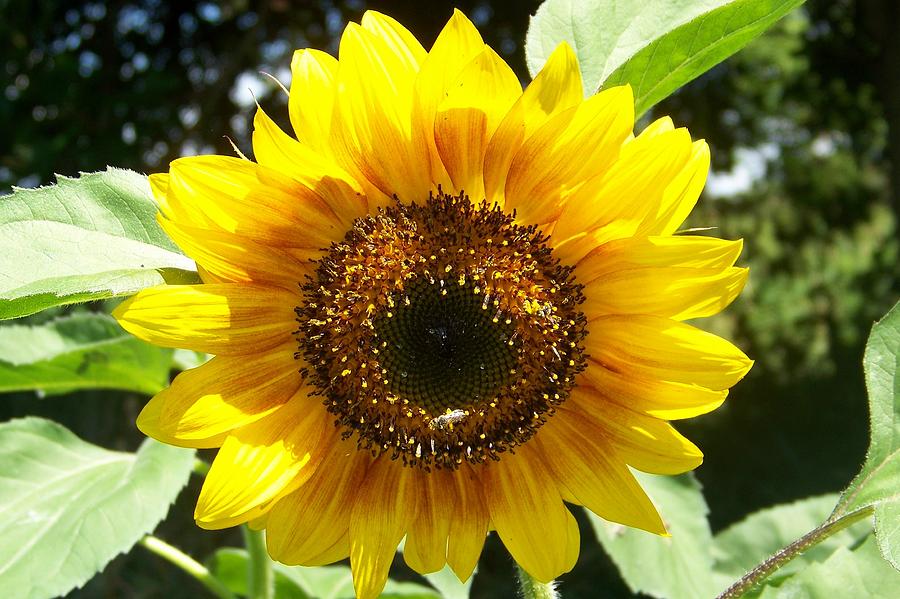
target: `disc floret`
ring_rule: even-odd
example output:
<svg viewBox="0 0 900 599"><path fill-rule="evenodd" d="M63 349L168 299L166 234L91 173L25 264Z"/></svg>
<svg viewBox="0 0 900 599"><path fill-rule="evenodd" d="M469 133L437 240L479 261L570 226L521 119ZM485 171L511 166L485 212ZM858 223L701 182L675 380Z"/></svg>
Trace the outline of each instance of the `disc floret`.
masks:
<svg viewBox="0 0 900 599"><path fill-rule="evenodd" d="M516 224L513 216L485 203L473 204L468 197L439 194L420 204L395 204L356 221L343 240L332 245L319 261L315 276L303 285L305 303L298 308L300 354L309 366L305 371L347 438L355 435L361 447L377 453L387 452L411 466L453 468L465 461L484 462L528 440L566 397L584 363L581 342L585 334L585 321L578 309L583 297L569 267L558 264L539 229Z"/></svg>

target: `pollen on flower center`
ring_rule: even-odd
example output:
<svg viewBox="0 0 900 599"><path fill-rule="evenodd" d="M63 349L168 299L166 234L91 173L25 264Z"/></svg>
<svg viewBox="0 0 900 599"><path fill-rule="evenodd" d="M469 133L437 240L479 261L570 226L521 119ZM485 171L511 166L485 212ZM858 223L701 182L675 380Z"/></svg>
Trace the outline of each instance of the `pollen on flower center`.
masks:
<svg viewBox="0 0 900 599"><path fill-rule="evenodd" d="M465 461L482 462L527 441L567 395L584 363L581 342L585 334L585 320L577 308L583 297L569 267L560 266L537 227L522 227L498 208L472 204L466 196L437 195L420 204L396 204L355 222L342 241L333 245L319 261L315 276L303 286L304 302L298 309L300 354L309 366L304 370L347 437L356 435L361 448L388 453L411 466L453 468Z"/></svg>

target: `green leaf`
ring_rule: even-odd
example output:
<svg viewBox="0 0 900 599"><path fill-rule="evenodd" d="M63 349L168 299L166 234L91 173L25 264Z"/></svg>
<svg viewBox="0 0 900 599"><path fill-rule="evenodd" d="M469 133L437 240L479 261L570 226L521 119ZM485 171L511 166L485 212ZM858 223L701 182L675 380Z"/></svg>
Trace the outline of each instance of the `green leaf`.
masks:
<svg viewBox="0 0 900 599"><path fill-rule="evenodd" d="M716 10L711 11L669 32L633 56L606 79L604 86L631 84L635 97L635 115L639 117L660 101L741 49L769 28L777 21L804 2L804 0L736 0Z"/></svg>
<svg viewBox="0 0 900 599"><path fill-rule="evenodd" d="M429 574L425 574L424 577L433 587L439 591L441 596L445 599L468 599L474 578L474 574L465 582L461 582L449 566L445 566L444 568L436 572Z"/></svg>
<svg viewBox="0 0 900 599"><path fill-rule="evenodd" d="M893 501L880 503L875 506L875 533L882 555L895 569L900 570L900 502L895 499Z"/></svg>
<svg viewBox="0 0 900 599"><path fill-rule="evenodd" d="M900 367L900 302L872 328L863 360L869 400L871 437L866 459L861 471L844 492L832 516L837 518L868 506L875 506L875 531L883 556L900 571L900 488Z"/></svg>
<svg viewBox="0 0 900 599"><path fill-rule="evenodd" d="M537 73L560 42L567 41L575 51L581 68L586 96L592 94L603 85L633 84L638 115L682 85L693 79L740 49L792 9L802 4L803 0L647 0L640 2L621 2L614 0L546 0L532 18L526 39L526 60L533 76Z"/></svg>
<svg viewBox="0 0 900 599"><path fill-rule="evenodd" d="M156 222L157 207L151 196L146 177L132 171L111 168L103 172L84 174L77 178L58 177L58 184L36 189L15 189L12 194L0 198L0 320L32 314L49 307L131 294L143 288L165 282L182 283L196 280L195 266L166 236Z"/></svg>
<svg viewBox="0 0 900 599"><path fill-rule="evenodd" d="M211 359L211 355L201 352L196 352L191 350L179 349L175 349L173 355L173 367L178 370L185 370L198 367Z"/></svg>
<svg viewBox="0 0 900 599"><path fill-rule="evenodd" d="M713 550L716 572L722 575L721 590L772 555L820 525L827 520L838 498L837 494L829 494L765 509L751 515L717 534L714 539ZM811 564L825 561L838 547L851 546L871 532L871 522L861 521L829 537L788 562L766 580L772 582L788 577Z"/></svg>
<svg viewBox="0 0 900 599"><path fill-rule="evenodd" d="M47 394L58 394L87 388L109 388L153 394L168 385L173 350L159 348L143 342L126 333L110 316L103 314L81 313L51 321L38 326L12 324L0 327L0 393L31 390Z"/></svg>
<svg viewBox="0 0 900 599"><path fill-rule="evenodd" d="M841 598L864 599L884 599L897 596L897 591L900 587L900 573L894 570L881 558L874 538L870 535L861 545L851 550L846 547L839 547L825 562L813 564L796 575L789 578L779 586L766 585L758 596L761 599L830 599Z"/></svg>
<svg viewBox="0 0 900 599"><path fill-rule="evenodd" d="M665 477L636 473L641 484L658 508L672 537L662 537L606 521L589 512L589 516L597 537L618 568L625 582L633 592L671 599L711 597L719 585L713 575L712 536L706 517L708 511L700 485L692 475Z"/></svg>
<svg viewBox="0 0 900 599"><path fill-rule="evenodd" d="M188 480L194 460L194 451L163 445L148 439L136 454L109 451L82 441L59 424L38 418L27 418L0 424L0 588L5 599L40 599L58 596L82 585L117 555L129 549L164 518L170 505Z"/></svg>
<svg viewBox="0 0 900 599"><path fill-rule="evenodd" d="M355 596L350 568L342 565L313 568L293 567L275 563L275 596L279 599L353 599ZM247 594L247 580L248 558L246 550L234 548L226 548L216 551L210 559L208 565L210 571L234 593L243 595ZM382 599L440 599L440 595L432 589L415 583L389 580L381 595Z"/></svg>

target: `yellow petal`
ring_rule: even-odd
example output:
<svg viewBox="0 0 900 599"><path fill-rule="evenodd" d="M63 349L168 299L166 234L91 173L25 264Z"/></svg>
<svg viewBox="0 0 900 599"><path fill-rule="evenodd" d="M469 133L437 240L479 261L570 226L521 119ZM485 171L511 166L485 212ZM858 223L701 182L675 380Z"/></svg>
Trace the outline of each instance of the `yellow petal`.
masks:
<svg viewBox="0 0 900 599"><path fill-rule="evenodd" d="M141 339L160 346L188 349L214 354L243 355L263 352L290 340L296 327L294 309L300 302L299 294L276 287L246 284L203 284L197 285L159 286L145 289L122 303L113 311L113 315L124 329Z"/></svg>
<svg viewBox="0 0 900 599"><path fill-rule="evenodd" d="M454 9L453 15L438 36L432 48L423 62L416 78L413 112L413 135L418 137L429 149L432 180L448 190L452 188L452 184L440 158L434 139L434 124L438 105L445 96L445 92L462 70L485 46L481 37L476 28L460 10Z"/></svg>
<svg viewBox="0 0 900 599"><path fill-rule="evenodd" d="M486 145L509 108L522 93L517 77L505 62L490 48L485 46L484 50L475 57L449 86L436 114L434 128L435 143L442 161L457 192L465 191L473 201L479 201L484 197L482 172Z"/></svg>
<svg viewBox="0 0 900 599"><path fill-rule="evenodd" d="M613 272L643 267L678 267L725 270L734 264L741 252L743 245L742 240L733 241L701 236L667 236L665 237L642 237L621 239L604 244L596 249L577 264L576 271L579 282L584 284Z"/></svg>
<svg viewBox="0 0 900 599"><path fill-rule="evenodd" d="M367 10L362 17L360 24L362 28L370 32L385 42L393 54L410 69L417 70L427 55L424 49L412 33L396 20L389 16L373 10Z"/></svg>
<svg viewBox="0 0 900 599"><path fill-rule="evenodd" d="M169 174L167 173L155 173L148 176L148 179L151 190L151 192L158 203L163 204L165 203L168 190Z"/></svg>
<svg viewBox="0 0 900 599"><path fill-rule="evenodd" d="M259 163L277 170L301 184L290 188L297 204L302 204L306 211L314 210L333 217L346 229L354 219L366 214L368 209L367 201L357 182L331 159L323 158L316 150L302 144L285 133L268 116L262 109L258 107L254 120L253 142L254 154ZM260 171L263 177L269 174L265 171Z"/></svg>
<svg viewBox="0 0 900 599"><path fill-rule="evenodd" d="M291 123L298 139L325 156L330 155L330 138L331 122L335 98L335 80L339 61L327 53L312 49L301 49L294 53L291 65L292 76L288 104Z"/></svg>
<svg viewBox="0 0 900 599"><path fill-rule="evenodd" d="M633 127L633 96L629 85L608 89L551 118L525 141L511 162L505 188L505 206L508 211L516 209L518 221L529 224L546 224L558 218L563 204L571 193L591 177L604 171L615 162L623 142Z"/></svg>
<svg viewBox="0 0 900 599"><path fill-rule="evenodd" d="M408 54L392 39L379 36L350 22L340 41L337 100L338 117L334 129L335 157L345 169L366 179L386 197L396 195L404 202L423 201L432 189L428 149L423 140L412 136L413 87L418 67L410 63Z"/></svg>
<svg viewBox="0 0 900 599"><path fill-rule="evenodd" d="M591 358L626 376L632 374L639 377L699 385L715 390L722 390L731 387L749 371L752 361L733 344L717 336L688 325L664 318L642 315L604 316L590 323L590 331L585 340L585 351Z"/></svg>
<svg viewBox="0 0 900 599"><path fill-rule="evenodd" d="M249 356L217 356L201 366L180 373L169 387L157 394L143 409L137 420L137 427L147 435L168 443L189 447L219 447L224 439L222 435L260 419L275 411L300 389L302 382L297 361L293 359L296 343L290 343L259 355Z"/></svg>
<svg viewBox="0 0 900 599"><path fill-rule="evenodd" d="M566 534L567 542L565 550L565 562L572 564L572 568L577 562L580 551L580 532L578 524L572 513L567 508L566 512L567 520Z"/></svg>
<svg viewBox="0 0 900 599"><path fill-rule="evenodd" d="M698 385L665 381L636 375L632 372L621 374L594 360L589 357L588 366L580 376L589 385L601 391L611 401L648 415L667 420L684 419L707 413L719 407L727 397L727 390L712 390Z"/></svg>
<svg viewBox="0 0 900 599"><path fill-rule="evenodd" d="M481 554L489 526L489 515L481 491L482 484L473 468L464 463L458 468L453 477L456 485L457 511L451 521L447 551L447 562L461 581L466 581L473 573Z"/></svg>
<svg viewBox="0 0 900 599"><path fill-rule="evenodd" d="M651 138L664 133L674 130L674 124L670 116L664 116L650 123L635 139L642 138ZM627 145L623 150L627 151Z"/></svg>
<svg viewBox="0 0 900 599"><path fill-rule="evenodd" d="M273 414L256 422L233 431L220 449L204 482L195 511L197 525L207 529L219 529L237 525L259 516L259 507L274 499L286 488L300 486L321 462L321 452L318 446L326 425L331 427L327 413L318 401L308 398L308 390L303 390L284 406Z"/></svg>
<svg viewBox="0 0 900 599"><path fill-rule="evenodd" d="M510 110L491 139L486 151L484 167L484 183L487 199L502 206L504 190L510 165L516 153L530 136L551 117L582 102L583 97L582 82L577 58L569 45L563 42L555 49L541 70Z"/></svg>
<svg viewBox="0 0 900 599"><path fill-rule="evenodd" d="M248 528L254 531L260 531L265 529L268 519L268 512L264 512L259 516L248 521L247 524Z"/></svg>
<svg viewBox="0 0 900 599"><path fill-rule="evenodd" d="M555 478L563 485L579 503L605 519L659 534L665 534L665 527L655 508L612 445L591 434L579 421L560 412L550 419L541 429L537 439L544 459L548 464Z"/></svg>
<svg viewBox="0 0 900 599"><path fill-rule="evenodd" d="M197 267L197 272L201 282L208 284L233 283L233 281L209 271L202 265L198 264ZM160 218L163 218L160 214Z"/></svg>
<svg viewBox="0 0 900 599"><path fill-rule="evenodd" d="M570 548L568 512L557 489L555 482L541 460L540 455L529 443L516 448L515 455L506 454L500 461L485 464L482 474L484 478L486 499L493 525L504 544L516 562L532 576L542 582L548 582L572 568L575 562Z"/></svg>
<svg viewBox="0 0 900 599"><path fill-rule="evenodd" d="M678 474L692 470L703 462L703 454L694 444L680 434L667 422L634 411L609 400L602 392L582 386L570 395L563 417L583 428L583 432L590 437L606 439L615 449L616 454L628 465L645 472L657 474Z"/></svg>
<svg viewBox="0 0 900 599"><path fill-rule="evenodd" d="M163 408L167 406L167 402L158 400L155 396L144 406L138 417L136 424L138 429L144 434L161 442L176 446L194 448L214 448L219 447L223 444L228 432L232 428L230 423L225 427L227 430L216 435L205 437L198 439L185 440L172 436L160 424ZM267 405L262 413L263 415L276 408Z"/></svg>
<svg viewBox="0 0 900 599"><path fill-rule="evenodd" d="M411 568L421 574L436 572L445 566L447 554L447 545L451 519L458 517L458 511L456 495L456 485L453 474L446 470L435 470L431 472L414 472L419 508L415 519L411 521L404 547L404 559Z"/></svg>
<svg viewBox="0 0 900 599"><path fill-rule="evenodd" d="M354 588L359 599L373 599L378 596L386 583L390 566L399 543L406 533L410 523L417 518L417 505L416 488L409 470L386 454L382 454L374 463L368 472L364 483L358 490L350 521L350 559Z"/></svg>
<svg viewBox="0 0 900 599"><path fill-rule="evenodd" d="M166 217L178 223L201 228L218 229L252 238L263 244L288 247L321 248L342 237L347 229L331 210L305 186L276 170L244 160L220 156L196 156L176 160L171 165L167 200L169 209L163 211Z"/></svg>
<svg viewBox="0 0 900 599"><path fill-rule="evenodd" d="M292 493L279 500L269 513L267 525L267 545L269 553L274 559L289 565L319 566L343 559L349 554L349 527L351 510L372 459L368 454L357 450L355 442L339 440L339 435L333 432L328 454L309 480Z"/></svg>
<svg viewBox="0 0 900 599"><path fill-rule="evenodd" d="M691 149L691 137L684 128L651 136L643 134L623 147L621 154L606 172L602 172L590 179L568 199L553 230L553 237L561 244L573 236L602 227L610 229L607 239L594 237L597 242L634 235L638 227L651 211L655 213L666 188L689 160ZM579 256L564 256L573 263Z"/></svg>
<svg viewBox="0 0 900 599"><path fill-rule="evenodd" d="M304 260L288 249L262 245L246 237L222 231L183 226L158 215L157 219L163 229L176 244L219 282L258 282L282 286L292 289L316 268L309 260L318 257L320 250L308 250Z"/></svg>
<svg viewBox="0 0 900 599"><path fill-rule="evenodd" d="M584 286L585 301L581 310L590 320L608 314L646 314L682 320L714 315L727 307L739 294L746 282L749 269L733 267L727 269L675 267L642 267L622 270L605 274Z"/></svg>
<svg viewBox="0 0 900 599"><path fill-rule="evenodd" d="M207 206L215 207L216 197L228 198L230 202L237 202L248 196L258 181L256 174L257 165L249 161L232 157L218 156L194 156L175 160L170 165L170 171L166 180L166 202L161 205L161 210L167 218L196 226L216 226L215 218L220 215L215 211L209 216L203 208Z"/></svg>
<svg viewBox="0 0 900 599"><path fill-rule="evenodd" d="M657 214L651 214L638 232L642 235L668 235L674 233L692 211L704 187L708 174L710 162L710 156L709 149L705 141L701 140L693 143L690 160L681 172L666 189Z"/></svg>

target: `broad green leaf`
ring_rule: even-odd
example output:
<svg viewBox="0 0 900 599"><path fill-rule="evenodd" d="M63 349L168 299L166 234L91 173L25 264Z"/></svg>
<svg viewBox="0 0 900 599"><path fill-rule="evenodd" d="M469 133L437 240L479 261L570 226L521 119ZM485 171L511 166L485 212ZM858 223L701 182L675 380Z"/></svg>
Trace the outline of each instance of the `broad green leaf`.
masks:
<svg viewBox="0 0 900 599"><path fill-rule="evenodd" d="M608 522L590 513L590 519L598 539L612 559L626 583L633 592L671 599L693 599L713 596L718 584L713 575L712 536L706 517L708 511L700 485L693 476L664 477L636 473L640 482L659 510L672 537L662 537Z"/></svg>
<svg viewBox="0 0 900 599"><path fill-rule="evenodd" d="M12 194L0 198L0 320L32 314L52 306L133 294L140 289L168 281L180 283L196 280L195 266L166 236L156 222L156 205L152 199L146 177L131 171L111 168L103 172L83 174L78 178L58 177L58 184L34 189L14 189Z"/></svg>
<svg viewBox="0 0 900 599"><path fill-rule="evenodd" d="M777 586L765 585L758 597L762 599L834 599L841 598L864 599L886 599L898 596L900 585L900 574L882 559L874 538L870 536L856 548L839 547L825 562L813 564Z"/></svg>
<svg viewBox="0 0 900 599"><path fill-rule="evenodd" d="M605 87L627 84L632 86L635 97L635 113L637 118L682 86L696 78L741 49L769 28L777 21L804 2L804 0L736 0L703 15L669 32L633 56L602 83Z"/></svg>
<svg viewBox="0 0 900 599"><path fill-rule="evenodd" d="M866 384L869 397L871 439L866 459L861 471L844 492L832 517L837 518L862 508L875 506L875 530L883 555L895 568L900 569L900 464L900 357L900 302L872 328L864 358Z"/></svg>
<svg viewBox="0 0 900 599"><path fill-rule="evenodd" d="M875 533L882 555L895 569L900 570L900 501L894 500L880 503L875 505Z"/></svg>
<svg viewBox="0 0 900 599"><path fill-rule="evenodd" d="M717 534L713 540L714 570L722 576L720 584L722 590L770 556L820 525L827 520L838 498L837 494L829 494L765 509L751 515ZM790 576L812 563L823 562L839 547L850 546L872 532L871 522L862 521L835 534L801 554L775 572L768 580L773 582Z"/></svg>
<svg viewBox="0 0 900 599"><path fill-rule="evenodd" d="M173 355L173 367L179 370L185 370L198 367L208 361L212 356L205 353L182 349L175 349Z"/></svg>
<svg viewBox="0 0 900 599"><path fill-rule="evenodd" d="M47 394L58 394L87 388L112 388L154 395L168 384L172 358L172 350L156 347L139 340L122 330L112 317L104 314L82 313L58 319L36 326L14 324L0 325L0 393L31 390Z"/></svg>
<svg viewBox="0 0 900 599"><path fill-rule="evenodd" d="M340 565L314 568L294 567L274 563L276 594L277 599L353 599L355 595L353 590L352 577L349 567ZM215 552L209 561L208 566L212 573L233 592L244 596L247 592L248 555L244 549L226 548ZM382 599L438 599L442 597L434 590L415 583L389 580L381 595Z"/></svg>
<svg viewBox="0 0 900 599"><path fill-rule="evenodd" d="M42 599L58 596L82 585L117 555L128 550L164 518L170 505L188 480L194 460L194 451L163 445L148 439L136 454L110 451L84 442L61 425L39 418L27 418L0 424L0 588L5 599Z"/></svg>
<svg viewBox="0 0 900 599"><path fill-rule="evenodd" d="M593 94L614 71L655 39L705 13L727 3L729 0L645 0L641 2L622 2L614 0L545 0L530 19L525 45L527 66L532 76L536 75L559 43L566 41L575 52L580 66L586 95Z"/></svg>
<svg viewBox="0 0 900 599"><path fill-rule="evenodd" d="M461 582L451 568L447 566L436 572L422 575L440 594L445 599L467 599L474 579L474 574L478 572L477 564L472 576L465 582ZM401 555L405 549L405 544L406 538L402 539L397 548L397 553Z"/></svg>
<svg viewBox="0 0 900 599"><path fill-rule="evenodd" d="M581 68L586 96L594 93L605 83L631 83L634 87L640 113L657 101L735 52L802 1L798 0L644 0L640 2L622 2L615 0L546 0L532 17L526 39L526 57L529 70L535 76L559 43L566 40L575 50Z"/></svg>
<svg viewBox="0 0 900 599"><path fill-rule="evenodd" d="M445 566L442 570L429 574L425 574L424 577L433 587L439 591L441 596L445 599L468 599L474 578L474 574L465 582L461 582L449 566Z"/></svg>

